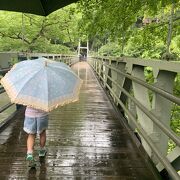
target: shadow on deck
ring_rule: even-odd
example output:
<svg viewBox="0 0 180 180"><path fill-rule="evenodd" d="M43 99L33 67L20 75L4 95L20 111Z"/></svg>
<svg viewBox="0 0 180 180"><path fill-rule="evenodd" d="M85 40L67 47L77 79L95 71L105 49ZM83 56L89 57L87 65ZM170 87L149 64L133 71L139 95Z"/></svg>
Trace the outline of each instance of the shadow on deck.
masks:
<svg viewBox="0 0 180 180"><path fill-rule="evenodd" d="M49 128L47 132L47 146L48 152L44 163L39 163L36 169L29 171L25 161L26 147L26 134L22 131L23 121L23 111L19 112L14 119L5 130L0 133L0 180L9 179L85 179L118 179L122 180L125 179L152 180L157 179L156 175L149 169L149 167L143 158L139 150L131 138L128 132L124 126L119 120L115 111L104 91L96 79L89 65L85 62L79 62L73 66L74 71L84 80L83 85L81 89L79 101L59 108L50 113ZM36 140L35 153L36 158L38 161L37 149L38 151L38 140Z"/></svg>

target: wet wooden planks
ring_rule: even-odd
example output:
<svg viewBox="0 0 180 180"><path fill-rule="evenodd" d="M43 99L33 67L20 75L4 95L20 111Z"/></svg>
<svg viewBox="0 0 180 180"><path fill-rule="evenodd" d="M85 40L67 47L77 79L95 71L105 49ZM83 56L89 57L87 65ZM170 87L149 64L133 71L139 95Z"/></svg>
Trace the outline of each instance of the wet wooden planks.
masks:
<svg viewBox="0 0 180 180"><path fill-rule="evenodd" d="M29 170L26 165L25 159L26 149L26 136L22 129L23 123L23 111L18 113L12 122L4 131L0 133L0 180L7 179L82 179L100 179L104 180L118 179L122 180L125 179L152 180L156 179L152 172L148 168L139 151L132 141L128 133L122 124L120 123L112 106L101 87L97 81L89 65L85 62L80 62L73 66L74 71L84 80L83 85L81 89L79 101L54 110L50 115L49 126L47 133L47 145L48 153L45 161L40 163L37 156L38 144L38 136L36 140L35 154L38 164L36 170Z"/></svg>

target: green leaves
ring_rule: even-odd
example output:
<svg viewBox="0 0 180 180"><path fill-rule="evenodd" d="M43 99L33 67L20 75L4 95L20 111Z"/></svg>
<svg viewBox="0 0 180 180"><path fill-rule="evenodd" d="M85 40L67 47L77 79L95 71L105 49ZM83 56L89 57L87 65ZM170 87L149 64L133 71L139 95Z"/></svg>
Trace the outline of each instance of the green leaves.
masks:
<svg viewBox="0 0 180 180"><path fill-rule="evenodd" d="M82 13L82 19L80 23L80 29L82 33L88 34L88 37L94 41L94 37L98 37L110 39L114 42L118 42L121 46L122 53L129 56L149 58L156 58L161 59L162 55L166 52L167 46L167 41L169 17L171 13L172 0L133 0L129 1L125 0L82 0L80 3L80 9ZM175 37L178 30L177 23L173 23L172 44L170 47L171 52L177 54L179 46ZM148 18L151 23L143 25L143 21ZM135 24L138 18L142 20L139 25ZM175 9L178 9L178 4L175 4ZM174 3L179 1L175 0ZM171 40L168 41L171 43Z"/></svg>
<svg viewBox="0 0 180 180"><path fill-rule="evenodd" d="M77 26L78 20L78 16L76 13L75 5L73 5L57 11L46 17L36 16L37 15L26 14L11 12L7 12L1 11L0 14L1 21L0 24L0 39L1 43L0 47L0 51L10 50L21 51L28 51L45 52L56 51L56 53L62 53L61 49L66 49L66 53L70 47L73 51L75 47L78 43ZM68 44L69 47L65 48L59 47L59 52L57 46L60 45L62 46L64 44ZM54 49L51 47L54 46Z"/></svg>

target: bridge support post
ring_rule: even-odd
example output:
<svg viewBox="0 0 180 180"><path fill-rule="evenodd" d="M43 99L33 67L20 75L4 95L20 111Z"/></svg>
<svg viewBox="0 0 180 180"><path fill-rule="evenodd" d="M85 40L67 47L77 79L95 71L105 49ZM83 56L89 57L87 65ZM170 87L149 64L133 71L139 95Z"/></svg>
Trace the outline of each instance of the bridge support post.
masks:
<svg viewBox="0 0 180 180"><path fill-rule="evenodd" d="M172 103L168 100L156 93L154 93L153 96L152 109L152 113L164 124L168 127L170 127L170 119L171 113ZM173 93L173 86L176 73L168 71L159 71L158 75L155 78L155 85L164 90L170 93ZM154 142L163 155L167 155L168 146L168 142L169 138L164 134L160 128L159 128L154 124L152 137L153 135L154 139ZM156 158L151 157L154 159Z"/></svg>
<svg viewBox="0 0 180 180"><path fill-rule="evenodd" d="M110 75L111 73L109 68L105 66L103 66L103 71L102 76L104 80L103 84L106 89L107 83L108 85L108 80L107 75ZM110 62L108 61L109 62L104 62L109 65L108 63Z"/></svg>
<svg viewBox="0 0 180 180"><path fill-rule="evenodd" d="M108 77L112 78L112 69L108 67L106 69L106 73L108 76ZM111 88L112 88L112 84L113 84L111 80L108 78L106 80L106 84ZM110 65L110 67L112 62L110 61L112 60L108 61L108 65ZM113 98L114 98L112 94L110 93ZM109 90L108 89L108 91L109 91Z"/></svg>
<svg viewBox="0 0 180 180"><path fill-rule="evenodd" d="M170 126L170 119L172 104L170 101L156 93L153 93L153 99L152 104L151 106L148 89L134 82L132 83L133 87L134 97L143 105L148 109L164 124L168 127ZM137 118L138 116L138 121L157 147L161 152L162 154L166 156L167 155L168 143L168 139L169 139L157 125L150 120L150 118L137 107L136 106ZM170 93L172 93L173 89L173 83L176 73L167 71L159 71L159 72L155 78L155 85L160 88ZM132 75L142 80L145 80L144 75L144 67L138 66L133 67ZM142 137L142 142L143 146L151 158L154 162L156 165L158 162L156 156L153 154L150 148L146 142L145 142Z"/></svg>
<svg viewBox="0 0 180 180"><path fill-rule="evenodd" d="M103 73L103 61L100 61L99 64L99 71L98 74L99 72L99 77L101 77Z"/></svg>
<svg viewBox="0 0 180 180"><path fill-rule="evenodd" d="M98 61L95 61L94 59L94 68L97 74L98 70Z"/></svg>
<svg viewBox="0 0 180 180"><path fill-rule="evenodd" d="M100 74L100 69L101 71L100 66L100 61L96 61L95 64L96 69L95 69L98 76L99 78Z"/></svg>
<svg viewBox="0 0 180 180"><path fill-rule="evenodd" d="M134 97L143 105L148 109L151 110L150 102L149 100L148 89L141 85L134 82L132 82L133 91L134 93ZM137 120L149 136L153 133L153 123L149 117L141 110L137 107L136 108L137 116ZM145 81L144 72L144 67L140 66L135 66L132 71L132 75L144 81ZM141 138L143 147L144 147L146 151L149 155L150 157L152 156L152 152L149 146L141 136Z"/></svg>
<svg viewBox="0 0 180 180"><path fill-rule="evenodd" d="M136 116L136 106L134 102L132 100L128 99L128 108L132 115L134 115L135 118ZM136 127L134 123L128 119L128 123L132 131L135 133L136 129Z"/></svg>
<svg viewBox="0 0 180 180"><path fill-rule="evenodd" d="M117 84L118 82L117 83L118 73L116 71L112 70L111 71L111 77ZM112 87L113 93L114 91L117 96L118 94L118 90L117 86L113 81L112 83ZM116 68L117 63L113 61L111 61L111 66L114 68ZM112 95L113 98L115 103L117 103L116 100L116 98Z"/></svg>
<svg viewBox="0 0 180 180"><path fill-rule="evenodd" d="M120 74L118 75L118 79L117 81L120 86L128 92L130 92L132 88L132 81L127 78L124 76ZM127 104L128 103L128 99L126 95L123 93L122 92L120 89L119 91L118 94L119 92L118 96L120 100L123 104ZM127 64L123 62L118 62L117 67L120 71L126 73L127 69L127 65L126 67ZM128 123L132 129L133 131L134 129L134 123L131 123L133 122L128 120ZM124 114L124 111L122 107L121 108L119 104L119 108L122 114ZM132 111L132 107L131 105L131 110L129 109L132 113L133 109ZM134 115L134 112L133 113Z"/></svg>

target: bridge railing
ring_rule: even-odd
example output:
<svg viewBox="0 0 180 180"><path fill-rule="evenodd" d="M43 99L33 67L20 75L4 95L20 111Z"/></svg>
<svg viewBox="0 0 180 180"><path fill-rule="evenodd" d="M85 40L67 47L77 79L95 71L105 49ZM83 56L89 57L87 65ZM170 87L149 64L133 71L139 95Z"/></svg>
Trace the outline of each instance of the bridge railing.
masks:
<svg viewBox="0 0 180 180"><path fill-rule="evenodd" d="M25 59L35 59L41 57L43 57L53 60L66 63L67 65L71 65L70 66L78 61L78 59L76 55L70 55L60 54L56 54L40 53L18 53L18 58L21 59L22 57L23 61Z"/></svg>
<svg viewBox="0 0 180 180"><path fill-rule="evenodd" d="M0 53L0 60L4 60L5 62L1 63L6 67L4 68L0 68L0 74L1 76L5 75L5 73L9 71L11 67L10 64L12 58L16 58L18 60L35 59L39 57L46 57L46 58L61 62L63 62L70 66L78 61L78 60L77 56L68 55L56 54L38 53ZM1 97L6 97L5 91L3 87L1 85L0 88L0 130L2 130L10 121L17 111L20 106L12 103L7 99L3 100L5 99ZM9 110L10 108L14 110ZM7 100L7 102L3 102L6 101ZM8 111L8 113L5 112ZM11 107L13 106L14 108Z"/></svg>
<svg viewBox="0 0 180 180"><path fill-rule="evenodd" d="M16 113L16 108L14 104L9 101L7 96L5 95L5 91L3 87L1 85L0 87L0 100L1 98L0 103L1 107L0 108L0 132L3 128L3 126L4 128Z"/></svg>
<svg viewBox="0 0 180 180"><path fill-rule="evenodd" d="M139 134L142 144L149 156L153 161L159 171L161 171L165 168L173 179L178 179L180 178L177 172L177 167L172 167L172 161L178 161L180 164L180 138L170 127L170 122L172 103L180 105L180 98L173 95L173 89L175 77L180 70L180 62L173 62L154 60L147 60L130 58L95 57L88 60L97 74L104 87L109 93L117 106L126 119L131 130ZM150 83L146 82L145 72L148 69L152 70L154 82ZM167 154L169 138L176 144L176 148L171 153Z"/></svg>

